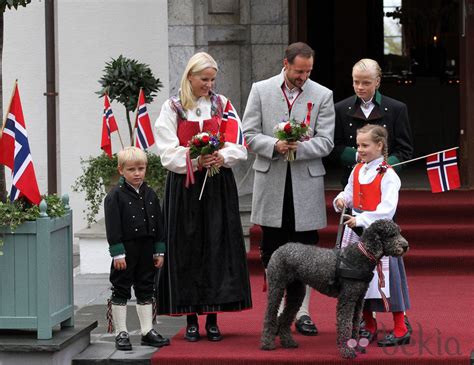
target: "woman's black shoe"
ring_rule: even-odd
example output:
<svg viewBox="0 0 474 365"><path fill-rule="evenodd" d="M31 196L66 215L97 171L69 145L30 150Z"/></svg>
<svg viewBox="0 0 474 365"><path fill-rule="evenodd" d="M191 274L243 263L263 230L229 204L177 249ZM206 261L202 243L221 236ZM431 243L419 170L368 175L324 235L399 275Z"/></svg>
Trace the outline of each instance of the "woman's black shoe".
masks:
<svg viewBox="0 0 474 365"><path fill-rule="evenodd" d="M115 338L115 346L117 350L124 351L128 351L132 350L132 346L130 342L129 335L126 331L121 331Z"/></svg>
<svg viewBox="0 0 474 365"><path fill-rule="evenodd" d="M207 337L209 341L218 341L222 340L222 336L219 329L217 325L208 325L210 326L206 326L207 336Z"/></svg>
<svg viewBox="0 0 474 365"><path fill-rule="evenodd" d="M186 326L186 330L184 338L188 341L191 342L195 342L199 340L200 340L199 328L198 325L194 324L193 324Z"/></svg>
<svg viewBox="0 0 474 365"><path fill-rule="evenodd" d="M408 332L404 335L400 337L395 337L393 333L388 334L385 338L377 343L379 347L389 347L409 344L410 342L411 335L409 331L406 331Z"/></svg>

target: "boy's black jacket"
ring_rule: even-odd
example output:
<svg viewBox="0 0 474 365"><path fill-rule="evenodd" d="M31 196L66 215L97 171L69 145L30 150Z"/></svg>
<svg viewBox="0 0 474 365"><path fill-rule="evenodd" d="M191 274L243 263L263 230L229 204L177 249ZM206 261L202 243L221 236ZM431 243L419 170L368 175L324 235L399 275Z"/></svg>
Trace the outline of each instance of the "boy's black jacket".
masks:
<svg viewBox="0 0 474 365"><path fill-rule="evenodd" d="M138 194L130 185L125 182L119 182L107 195L104 201L106 233L108 242L110 246L109 250L112 256L124 253L123 242L146 237L151 237L155 243L155 253L161 253L165 251L162 214L159 200L153 189L148 186L145 182L140 186Z"/></svg>

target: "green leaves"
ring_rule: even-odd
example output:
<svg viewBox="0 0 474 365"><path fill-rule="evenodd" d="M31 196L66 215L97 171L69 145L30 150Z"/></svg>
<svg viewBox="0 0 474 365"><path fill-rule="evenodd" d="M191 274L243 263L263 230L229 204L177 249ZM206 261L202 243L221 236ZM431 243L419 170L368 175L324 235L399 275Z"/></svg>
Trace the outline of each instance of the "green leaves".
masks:
<svg viewBox="0 0 474 365"><path fill-rule="evenodd" d="M19 199L13 202L7 201L6 203L0 202L0 226L5 226L10 228L12 232L20 225L27 221L35 221L40 215L40 211L38 206L29 204L27 201ZM47 203L47 213L50 218L59 217L65 215L66 210L61 198L55 194L50 195L43 195L42 197Z"/></svg>
<svg viewBox="0 0 474 365"><path fill-rule="evenodd" d="M5 12L7 6L10 10L13 6L14 9L17 9L19 5L20 6L26 7L31 1L32 0L0 0L0 10L1 12Z"/></svg>
<svg viewBox="0 0 474 365"><path fill-rule="evenodd" d="M151 103L158 92L163 86L160 80L154 76L148 64L140 63L137 60L125 58L121 54L117 59L113 59L109 62L107 62L104 70L104 74L99 81L102 87L98 94L102 96L107 92L111 100L115 100L125 106L127 112L134 111L138 103L139 88L143 88L145 97L147 103Z"/></svg>

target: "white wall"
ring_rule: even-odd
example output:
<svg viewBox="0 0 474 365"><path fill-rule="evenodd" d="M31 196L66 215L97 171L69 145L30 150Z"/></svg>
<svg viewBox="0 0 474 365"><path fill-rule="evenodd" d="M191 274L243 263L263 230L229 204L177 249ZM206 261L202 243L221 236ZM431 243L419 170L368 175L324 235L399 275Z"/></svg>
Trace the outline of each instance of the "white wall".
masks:
<svg viewBox="0 0 474 365"><path fill-rule="evenodd" d="M74 210L74 227L76 231L86 226L82 211L85 207L84 196L72 192L71 186L80 174L80 157L96 156L101 153L100 147L103 101L94 93L100 89L99 81L106 62L121 55L149 64L155 76L161 80L164 86L148 109L152 122L157 118L161 105L168 96L168 59L167 0L58 0L56 12L56 33L58 109L58 168L60 193L68 193L71 198L70 203ZM45 89L44 2L35 1L28 6L17 11L8 11L5 15L5 36L3 66L5 109L10 96L14 79L19 78L21 95L33 158L41 192L47 191L46 102L43 93ZM129 144L128 130L124 107L113 102L112 106L124 143ZM114 152L121 148L116 132L112 137Z"/></svg>

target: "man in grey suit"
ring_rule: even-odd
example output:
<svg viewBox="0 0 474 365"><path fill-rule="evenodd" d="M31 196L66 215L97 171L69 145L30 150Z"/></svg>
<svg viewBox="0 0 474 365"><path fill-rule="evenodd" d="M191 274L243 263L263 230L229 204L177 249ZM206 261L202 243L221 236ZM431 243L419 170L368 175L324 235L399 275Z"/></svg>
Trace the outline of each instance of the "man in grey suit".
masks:
<svg viewBox="0 0 474 365"><path fill-rule="evenodd" d="M257 155L253 167L255 174L252 205L251 221L262 226L263 236L260 249L262 261L266 268L272 253L279 247L289 241L316 245L319 239L317 230L326 227L326 213L324 191L324 180L325 170L321 159L330 153L334 145L333 140L335 116L332 91L309 79L313 67L314 51L304 43L299 42L287 46L283 63L284 67L280 74L268 79L253 84L243 118L243 130L250 150ZM280 122L292 119L309 122L314 134L309 140L294 142L279 140L274 136L274 127ZM310 317L308 311L311 288L307 287L305 300L297 315L296 327L299 332L305 335L317 335L317 329ZM296 151L296 160L289 162L284 159L289 149Z"/></svg>

